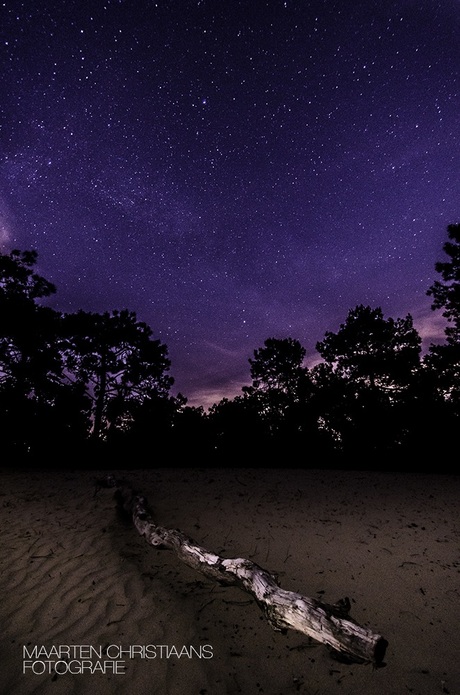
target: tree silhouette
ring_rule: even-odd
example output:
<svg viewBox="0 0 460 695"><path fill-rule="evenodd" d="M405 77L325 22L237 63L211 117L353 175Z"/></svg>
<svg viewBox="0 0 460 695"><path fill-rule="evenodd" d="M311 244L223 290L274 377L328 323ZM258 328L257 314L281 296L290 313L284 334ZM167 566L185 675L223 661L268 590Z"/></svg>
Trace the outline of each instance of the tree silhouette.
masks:
<svg viewBox="0 0 460 695"><path fill-rule="evenodd" d="M98 313L80 311L64 316L64 327L61 347L64 357L66 373L71 381L84 386L92 401L93 439L106 439L111 429L129 430L140 403L152 398L167 397L174 380L167 373L170 367L166 346L153 339L151 329L143 322L137 321L136 314L127 310Z"/></svg>
<svg viewBox="0 0 460 695"><path fill-rule="evenodd" d="M59 338L61 327L61 317L59 313L41 304L41 300L55 293L55 286L33 271L38 258L36 252L14 250L9 254L0 255L0 407L4 448L19 455L34 454L57 445L68 437L76 441L84 438L88 422L87 402L80 388L64 384L62 355L59 350Z"/></svg>
<svg viewBox="0 0 460 695"><path fill-rule="evenodd" d="M317 343L317 350L326 362L327 367L316 370L317 383L321 385L325 424L340 442L344 451L361 456L400 449L407 435L403 413L408 404L408 394L420 368L421 339L413 325L412 317L408 315L403 319L384 318L380 308L373 309L367 306L360 305L351 311L337 333L327 332L323 341ZM325 388L329 390L331 397L327 400Z"/></svg>
<svg viewBox="0 0 460 695"><path fill-rule="evenodd" d="M433 300L432 309L443 309L443 316L448 320L449 324L445 331L448 342L456 343L460 343L460 224L450 224L447 229L448 235L448 241L444 243L443 248L444 252L449 256L450 260L442 262L435 262L435 271L441 274L443 282L437 279L427 291L428 296L432 296Z"/></svg>
<svg viewBox="0 0 460 695"><path fill-rule="evenodd" d="M427 355L421 360L421 341L409 313L405 318L385 318L380 308L359 305L350 311L336 333L330 331L315 345L323 361L309 370L305 365L306 350L295 338L268 338L249 360L251 381L234 400L222 399L205 414L202 408L190 408L184 395L171 396L170 362L166 345L153 339L151 329L127 309L99 314L81 311L63 315L45 304L57 289L35 271L37 252L15 250L0 256L0 411L3 451L16 457L84 447L86 452L100 452L99 443L106 454L136 453L136 462L148 448L156 461L160 449L181 459L193 454L203 462L243 461L257 457L282 457L290 466L307 465L372 465L384 455L386 462L425 456L449 456L460 422L460 224L448 226L448 240L442 247L448 258L434 265L442 280L436 280L426 293L433 298L432 309L440 309L447 322L444 344L431 346Z"/></svg>
<svg viewBox="0 0 460 695"><path fill-rule="evenodd" d="M311 406L314 388L308 369L304 364L306 350L297 339L289 338L278 339L269 338L264 342L264 346L254 351L254 358L249 358L252 386L243 387L244 396L251 401L252 407L257 412L266 429L269 438L282 449L293 451L304 445L308 439L310 446L315 444L317 429L315 414Z"/></svg>
<svg viewBox="0 0 460 695"><path fill-rule="evenodd" d="M340 325L338 333L326 332L324 340L317 343L316 348L325 361L335 365L336 372L357 386L362 385L393 393L406 387L420 363L421 339L413 325L412 317L408 315L403 319L384 319L381 308L372 309L368 306L359 305L349 312L345 323Z"/></svg>
<svg viewBox="0 0 460 695"><path fill-rule="evenodd" d="M237 396L232 399L224 398L210 408L207 417L207 435L209 439L209 453L220 461L229 459L232 464L256 455L263 457L265 450L265 444L269 436L269 432L261 415L254 399L247 396Z"/></svg>
<svg viewBox="0 0 460 695"><path fill-rule="evenodd" d="M39 300L54 293L56 288L32 270L38 258L35 251L23 252L14 249L10 254L0 256L0 382L15 387L23 394L36 395L60 376L61 364L59 353L55 346L55 339L59 315L51 309L40 305Z"/></svg>
<svg viewBox="0 0 460 695"><path fill-rule="evenodd" d="M450 407L450 415L460 417L460 224L453 224L448 226L448 241L442 246L450 260L435 263L435 270L440 273L443 281L436 280L426 293L433 298L432 310L443 309L442 314L448 321L445 331L446 342L442 345L431 345L430 350L425 359L426 366L437 374L437 386L438 392Z"/></svg>

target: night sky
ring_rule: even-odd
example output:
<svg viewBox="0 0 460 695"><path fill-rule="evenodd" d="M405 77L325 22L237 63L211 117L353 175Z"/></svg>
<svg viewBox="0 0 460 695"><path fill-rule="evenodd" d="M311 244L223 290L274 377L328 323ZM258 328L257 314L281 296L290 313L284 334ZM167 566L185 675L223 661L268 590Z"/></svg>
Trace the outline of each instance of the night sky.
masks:
<svg viewBox="0 0 460 695"><path fill-rule="evenodd" d="M459 0L69 0L2 1L0 20L1 42L0 240L2 251L37 249L37 271L58 288L51 305L64 312L130 309L168 348L175 393L181 392L191 405L209 405L242 392L240 387L251 382L248 358L269 338L297 338L306 349L309 367L320 359L314 345L345 321L349 310L360 304L381 308L386 318L411 316L426 345L442 341L443 325L425 292L436 278L435 261L442 260L448 225L460 221L460 9Z"/></svg>

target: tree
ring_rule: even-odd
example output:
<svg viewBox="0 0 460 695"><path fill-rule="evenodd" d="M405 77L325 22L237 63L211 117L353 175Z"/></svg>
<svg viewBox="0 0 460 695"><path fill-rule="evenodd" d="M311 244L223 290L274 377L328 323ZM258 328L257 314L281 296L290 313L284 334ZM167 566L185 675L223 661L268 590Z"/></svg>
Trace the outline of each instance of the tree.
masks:
<svg viewBox="0 0 460 695"><path fill-rule="evenodd" d="M254 359L249 359L251 376L253 381L251 386L243 387L244 396L251 400L253 408L257 411L265 426L269 438L283 447L289 446L293 450L299 445L301 440L314 436L317 430L313 414L310 408L313 386L308 369L304 365L306 351L299 341L290 337L282 339L268 338L263 347L254 351Z"/></svg>
<svg viewBox="0 0 460 695"><path fill-rule="evenodd" d="M34 271L37 260L37 252L13 250L10 254L0 255L0 410L3 432L2 447L17 455L28 455L49 450L67 437L73 437L74 443L84 437L88 422L87 404L81 389L64 384L62 356L59 349L59 338L61 326L61 314L41 304L41 300L54 294L56 290L54 285Z"/></svg>
<svg viewBox="0 0 460 695"><path fill-rule="evenodd" d="M258 409L254 398L246 396L237 396L232 399L224 398L210 408L206 417L208 425L207 432L211 448L210 453L220 462L228 457L233 465L238 465L234 462L249 461L256 455L263 456L267 435L267 429Z"/></svg>
<svg viewBox="0 0 460 695"><path fill-rule="evenodd" d="M406 417L410 399L410 391L420 370L421 339L413 325L412 317L408 315L403 319L384 318L381 309L360 305L351 311L337 333L327 332L323 341L317 343L317 349L327 364L314 372L316 382L321 391L321 410L325 429L331 434L344 453L365 456L379 452L401 450L407 435Z"/></svg>
<svg viewBox="0 0 460 695"><path fill-rule="evenodd" d="M316 418L320 451L325 453L331 459L339 459L343 454L349 439L349 431L354 427L350 414L352 398L349 393L346 380L334 370L332 365L326 362L321 362L313 367L311 371L312 380L315 386L315 393L312 405Z"/></svg>
<svg viewBox="0 0 460 695"><path fill-rule="evenodd" d="M435 271L441 274L443 282L436 280L433 284L427 291L428 296L433 296L432 310L443 309L442 315L446 318L449 324L445 330L447 342L458 344L460 343L460 224L450 224L447 229L449 239L443 246L444 252L449 256L450 260L442 262L435 262Z"/></svg>
<svg viewBox="0 0 460 695"><path fill-rule="evenodd" d="M349 312L345 324L341 324L338 333L326 332L324 340L317 343L316 348L325 361L335 367L335 371L357 387L361 385L394 394L407 387L420 364L421 338L414 327L412 318L409 313L404 319L384 319L381 308L372 309L368 306L359 305Z"/></svg>
<svg viewBox="0 0 460 695"><path fill-rule="evenodd" d="M41 298L50 296L56 292L56 287L50 282L33 271L33 267L37 264L38 255L36 250L22 251L16 249L7 254L0 254L0 299L9 301L16 300L20 302L30 301L35 305L36 300Z"/></svg>
<svg viewBox="0 0 460 695"><path fill-rule="evenodd" d="M451 406L451 415L460 416L460 224L453 224L448 226L448 241L442 246L450 260L435 263L435 270L440 273L443 281L436 280L426 293L433 298L432 310L442 309L442 316L447 319L447 325L445 329L446 344L440 345L431 345L430 350L425 359L425 365L430 369L434 370L437 376L437 391L444 401Z"/></svg>
<svg viewBox="0 0 460 695"><path fill-rule="evenodd" d="M174 380L167 373L170 367L166 346L159 341L152 339L152 331L146 323L138 321L135 313L127 310L115 311L100 314L82 311L64 316L64 337L61 347L64 355L67 377L74 383L83 385L92 401L93 439L105 439L112 429L129 431L139 403L154 398L167 397Z"/></svg>
<svg viewBox="0 0 460 695"><path fill-rule="evenodd" d="M13 250L10 254L0 256L0 383L15 388L24 395L36 395L59 377L62 365L55 341L59 315L51 309L39 304L39 300L56 292L54 286L32 270L37 260L37 252Z"/></svg>

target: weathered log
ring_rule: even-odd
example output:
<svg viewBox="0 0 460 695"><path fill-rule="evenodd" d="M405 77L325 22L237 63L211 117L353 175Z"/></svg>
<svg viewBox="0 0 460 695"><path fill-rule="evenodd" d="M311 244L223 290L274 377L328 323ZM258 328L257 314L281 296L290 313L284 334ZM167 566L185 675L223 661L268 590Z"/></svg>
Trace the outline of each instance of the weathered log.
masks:
<svg viewBox="0 0 460 695"><path fill-rule="evenodd" d="M171 549L187 565L223 585L236 585L252 595L274 629L283 632L290 628L326 645L336 657L358 663L371 663L377 667L382 666L388 643L381 635L361 626L349 616L350 602L347 597L334 604L328 604L313 598L306 597L298 593L281 589L274 574L265 570L253 562L243 558L226 559L200 546L184 533L175 529L167 529L157 525L153 518L151 510L145 497L137 493L126 481L119 481L108 475L101 483L105 486L117 488L116 495L120 506L130 517L140 535L153 547Z"/></svg>

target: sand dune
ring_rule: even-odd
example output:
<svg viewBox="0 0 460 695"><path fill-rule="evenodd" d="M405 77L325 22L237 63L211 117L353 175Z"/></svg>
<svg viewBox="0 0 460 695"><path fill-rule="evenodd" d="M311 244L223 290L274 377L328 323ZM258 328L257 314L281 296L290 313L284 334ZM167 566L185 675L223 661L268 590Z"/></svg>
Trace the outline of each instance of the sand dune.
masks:
<svg viewBox="0 0 460 695"><path fill-rule="evenodd" d="M161 526L181 529L203 546L226 557L246 557L278 575L282 588L332 602L347 595L352 602L352 617L389 640L384 668L336 662L326 647L293 630L284 635L272 629L250 595L234 587L221 587L180 562L173 552L149 547L131 525L117 515L112 490L98 489L94 483L105 471L30 471L3 468L0 506L2 537L0 561L1 695L126 695L231 695L235 694L382 695L460 693L458 620L460 615L460 480L459 476L260 468L114 470L115 476L127 478L146 495ZM59 661L59 675L46 661ZM73 657L65 658L65 647L74 649ZM125 673L113 673L115 661ZM85 673L71 673L86 663Z"/></svg>

